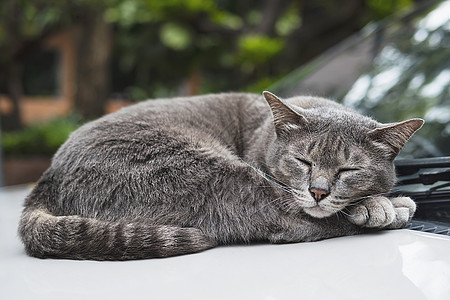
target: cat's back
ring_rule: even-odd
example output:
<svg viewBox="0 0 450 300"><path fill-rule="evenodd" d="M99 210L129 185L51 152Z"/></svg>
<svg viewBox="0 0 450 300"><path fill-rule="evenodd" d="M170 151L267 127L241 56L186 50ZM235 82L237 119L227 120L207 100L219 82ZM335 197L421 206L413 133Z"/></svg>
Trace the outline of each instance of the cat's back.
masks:
<svg viewBox="0 0 450 300"><path fill-rule="evenodd" d="M122 153L138 152L143 148L154 148L154 151L162 151L162 147L176 149L194 143L221 145L238 151L242 131L258 125L266 116L269 112L261 96L247 93L225 93L181 98L149 100L124 108L117 112L88 123L76 130L59 150L55 156L54 163L71 161L90 160L102 161L106 158L114 159Z"/></svg>
<svg viewBox="0 0 450 300"><path fill-rule="evenodd" d="M105 116L95 121L89 123L78 130L84 133L98 127L118 125L126 131L131 123L151 126L152 128L163 127L167 129L174 128L179 126L185 128L191 125L196 125L200 126L202 122L208 123L212 121L219 125L224 120L230 120L230 116L236 116L238 111L247 106L264 104L260 96L252 94L242 93L225 93L221 94L215 94L187 97L164 99L147 100L124 108L114 113Z"/></svg>
<svg viewBox="0 0 450 300"><path fill-rule="evenodd" d="M147 100L137 104L126 107L115 113L106 116L96 121L90 123L86 128L88 131L96 127L103 127L103 125L118 125L126 131L131 124L138 124L142 126L147 126L157 129L176 130L180 128L190 128L195 127L199 129L203 129L210 126L217 127L229 122L239 117L239 113L246 108L252 107L258 110L265 105L260 96L254 94L242 93L223 93L197 96L166 99Z"/></svg>

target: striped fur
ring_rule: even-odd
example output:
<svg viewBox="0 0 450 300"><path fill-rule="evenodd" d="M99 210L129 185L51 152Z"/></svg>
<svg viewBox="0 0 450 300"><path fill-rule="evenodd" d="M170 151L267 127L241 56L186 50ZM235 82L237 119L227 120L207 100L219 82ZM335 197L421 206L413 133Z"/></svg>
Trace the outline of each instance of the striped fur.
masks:
<svg viewBox="0 0 450 300"><path fill-rule="evenodd" d="M96 260L122 260L164 257L198 252L219 245L267 241L275 243L311 241L387 228L402 227L416 209L410 198L392 201L383 196L395 182L393 158L406 141L424 122L417 119L401 123L384 125L325 99L310 97L296 97L283 101L266 91L263 97L251 94L223 94L143 102L89 123L76 130L55 155L51 165L27 197L19 226L19 234L29 255L41 258L89 259ZM322 200L310 191L312 187L325 196Z"/></svg>
<svg viewBox="0 0 450 300"><path fill-rule="evenodd" d="M184 228L166 225L153 225L142 222L108 222L76 216L54 216L44 209L24 210L19 227L19 232L25 245L25 249L28 254L41 258L59 258L105 260L125 260L149 258L157 258L198 252L215 246L214 241L210 240L199 230L195 228Z"/></svg>

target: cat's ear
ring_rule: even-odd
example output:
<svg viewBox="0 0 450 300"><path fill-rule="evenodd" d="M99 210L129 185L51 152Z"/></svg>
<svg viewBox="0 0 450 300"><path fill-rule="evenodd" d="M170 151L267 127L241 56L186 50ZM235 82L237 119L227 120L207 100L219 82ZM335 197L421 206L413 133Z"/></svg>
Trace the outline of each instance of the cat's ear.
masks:
<svg viewBox="0 0 450 300"><path fill-rule="evenodd" d="M263 95L270 107L273 115L273 120L277 134L279 134L288 131L290 128L297 127L303 123L307 122L306 118L298 112L295 111L286 104L275 95L267 91L263 91Z"/></svg>
<svg viewBox="0 0 450 300"><path fill-rule="evenodd" d="M394 158L400 151L404 145L415 132L421 128L424 123L424 120L419 118L416 118L408 120L399 123L387 124L383 127L371 130L368 133L369 137L374 141L381 144L386 147L390 155Z"/></svg>

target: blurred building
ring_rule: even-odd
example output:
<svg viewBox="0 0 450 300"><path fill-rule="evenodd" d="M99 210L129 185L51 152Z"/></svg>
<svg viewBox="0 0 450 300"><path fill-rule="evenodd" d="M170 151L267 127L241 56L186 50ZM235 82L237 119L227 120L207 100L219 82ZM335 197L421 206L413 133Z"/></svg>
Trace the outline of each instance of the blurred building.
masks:
<svg viewBox="0 0 450 300"><path fill-rule="evenodd" d="M49 36L33 49L29 50L24 58L23 73L23 90L24 95L19 104L22 121L25 125L57 117L66 115L72 110L74 101L75 81L75 75L77 63L75 52L77 48L74 29L66 29L57 32ZM0 82L0 108L2 115L7 115L11 113L13 107L11 101L6 94L2 93L7 89L2 87ZM130 103L114 99L114 101L109 101L105 108L105 112L112 112Z"/></svg>

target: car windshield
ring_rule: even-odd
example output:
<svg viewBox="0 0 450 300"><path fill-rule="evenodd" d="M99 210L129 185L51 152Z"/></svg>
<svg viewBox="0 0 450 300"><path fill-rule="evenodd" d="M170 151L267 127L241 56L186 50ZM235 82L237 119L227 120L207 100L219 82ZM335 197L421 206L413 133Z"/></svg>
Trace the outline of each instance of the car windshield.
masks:
<svg viewBox="0 0 450 300"><path fill-rule="evenodd" d="M394 17L381 23L369 25L360 33L350 38L313 62L297 70L274 86L273 90L283 96L290 96L296 94L314 94L334 98L338 101L378 120L385 123L404 120L409 118L420 117L426 119L426 126L419 130L401 152L399 158L417 158L450 156L450 1L441 1L402 15Z"/></svg>

